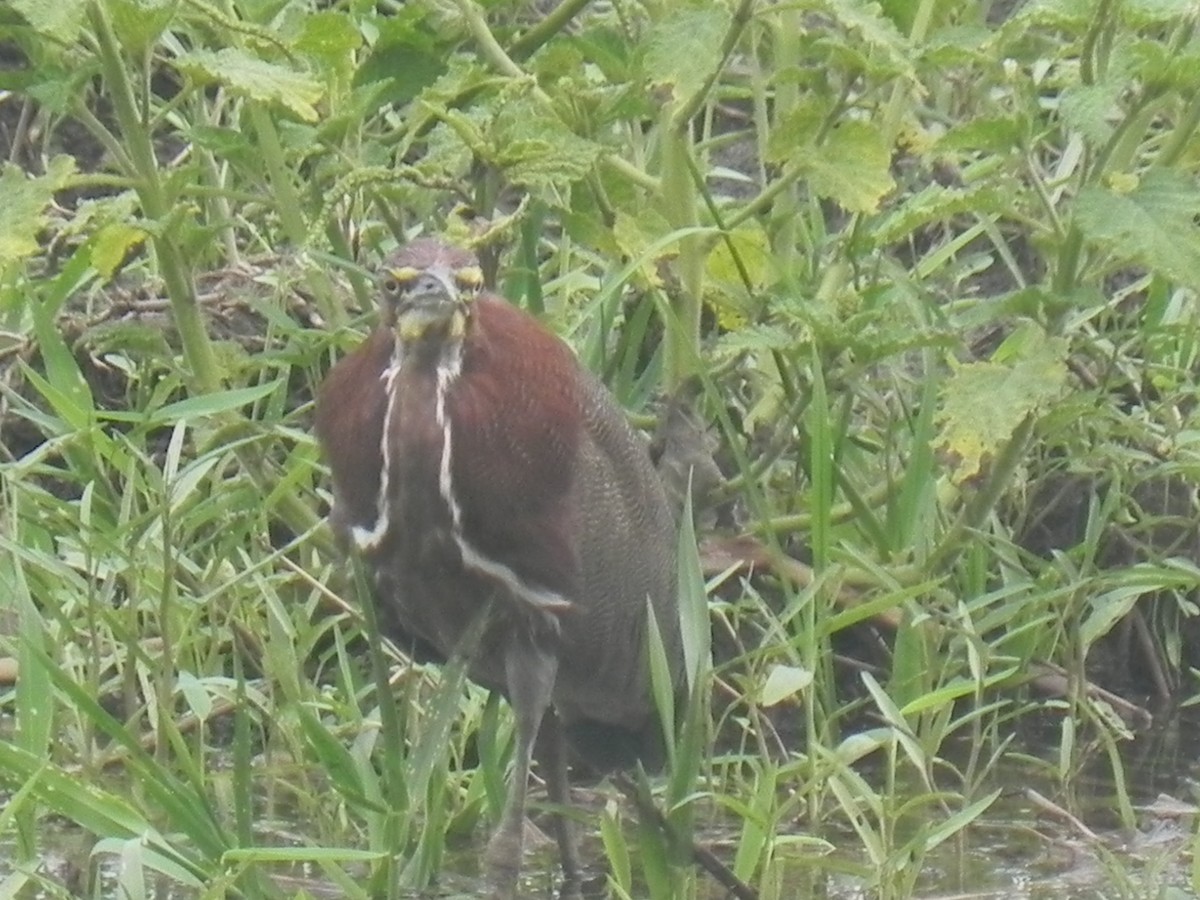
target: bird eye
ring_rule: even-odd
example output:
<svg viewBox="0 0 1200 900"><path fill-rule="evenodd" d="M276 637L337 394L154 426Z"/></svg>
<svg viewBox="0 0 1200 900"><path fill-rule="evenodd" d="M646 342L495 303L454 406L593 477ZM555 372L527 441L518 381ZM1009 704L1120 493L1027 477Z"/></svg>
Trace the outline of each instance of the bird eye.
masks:
<svg viewBox="0 0 1200 900"><path fill-rule="evenodd" d="M390 268L385 270L380 281L380 287L386 295L393 297L398 295L411 285L419 275L418 270L410 266L402 266L395 268Z"/></svg>
<svg viewBox="0 0 1200 900"><path fill-rule="evenodd" d="M482 287L483 281L482 273L479 267L475 266L469 266L455 270L454 275L455 280L458 286L465 290L477 290Z"/></svg>

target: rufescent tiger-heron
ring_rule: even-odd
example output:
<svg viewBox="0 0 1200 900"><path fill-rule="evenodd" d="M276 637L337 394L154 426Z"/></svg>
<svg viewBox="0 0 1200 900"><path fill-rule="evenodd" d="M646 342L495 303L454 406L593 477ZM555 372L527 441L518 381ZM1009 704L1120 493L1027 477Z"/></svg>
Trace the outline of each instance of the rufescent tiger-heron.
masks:
<svg viewBox="0 0 1200 900"><path fill-rule="evenodd" d="M438 659L448 659L482 610L489 611L467 669L472 680L507 697L517 718L515 758L505 806L487 849L488 882L494 897L514 896L522 860L527 786L531 761L536 752L552 803L568 803L565 742L598 769L618 768L650 752L661 732L650 693L647 610L652 608L677 685L683 671L675 583L675 524L646 447L603 384L580 365L567 345L530 315L483 289L481 271L472 253L433 239L418 239L402 247L382 266L380 324L367 340L333 368L318 394L315 431L332 470L334 503L331 519L336 531L360 552L370 572L383 628L401 644ZM577 896L581 871L569 824L560 814L554 822L564 873L563 896Z"/></svg>

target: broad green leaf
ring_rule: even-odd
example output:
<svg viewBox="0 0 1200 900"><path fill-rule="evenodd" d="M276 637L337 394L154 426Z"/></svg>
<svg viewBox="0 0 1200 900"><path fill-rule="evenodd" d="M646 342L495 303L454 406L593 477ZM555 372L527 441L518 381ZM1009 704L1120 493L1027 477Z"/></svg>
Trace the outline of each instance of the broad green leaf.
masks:
<svg viewBox="0 0 1200 900"><path fill-rule="evenodd" d="M678 251L673 244L660 247L654 254L650 250L662 235L671 232L671 225L653 208L640 209L637 217L619 210L611 227L611 235L622 257L638 261L637 272L647 285L656 286L661 284L658 263L661 258L675 255Z"/></svg>
<svg viewBox="0 0 1200 900"><path fill-rule="evenodd" d="M222 84L235 94L266 103L277 103L284 106L304 121L315 122L318 117L314 104L322 97L323 89L319 83L305 74L262 59L239 49L227 47L219 51L196 50L182 54L176 61L176 67L199 81Z"/></svg>
<svg viewBox="0 0 1200 900"><path fill-rule="evenodd" d="M354 52L362 44L362 35L345 13L327 10L309 15L305 19L300 36L294 45L296 50L317 61L327 69L348 74L352 69Z"/></svg>
<svg viewBox="0 0 1200 900"><path fill-rule="evenodd" d="M1110 138L1121 113L1119 102L1127 87L1124 79L1114 77L1092 84L1072 84L1062 92L1059 107L1060 115L1069 126L1084 135L1093 146L1101 145Z"/></svg>
<svg viewBox="0 0 1200 900"><path fill-rule="evenodd" d="M252 387L225 391L189 398L169 404L151 412L149 416L149 422L166 424L190 419L203 418L241 407L265 397L278 388L281 382L277 380Z"/></svg>
<svg viewBox="0 0 1200 900"><path fill-rule="evenodd" d="M675 685L663 636L651 600L647 595L646 602L647 630L647 644L646 649L650 688L664 738L664 747L669 764L675 769L676 734Z"/></svg>
<svg viewBox="0 0 1200 900"><path fill-rule="evenodd" d="M1181 22L1184 17L1197 15L1196 0L1124 0L1120 7L1123 15L1128 19L1143 25Z"/></svg>
<svg viewBox="0 0 1200 900"><path fill-rule="evenodd" d="M695 7L679 7L653 26L647 39L644 60L645 73L653 86L669 88L675 102L685 101L700 90L721 64L722 43L729 24L729 14L721 5L713 4Z"/></svg>
<svg viewBox="0 0 1200 900"><path fill-rule="evenodd" d="M890 152L878 130L868 123L851 121L842 124L832 131L827 141L820 145L798 148L793 158L800 164L814 193L834 201L850 212L875 213L881 199L896 186L890 172Z"/></svg>
<svg viewBox="0 0 1200 900"><path fill-rule="evenodd" d="M37 32L63 44L69 44L75 41L82 29L89 0L19 0L10 0L12 6Z"/></svg>
<svg viewBox="0 0 1200 900"><path fill-rule="evenodd" d="M1018 331L1001 346L993 360L962 365L943 384L937 422L940 428L939 449L953 460L953 481L961 484L979 475L988 461L1001 451L1025 418L1041 411L1060 396L1066 381L1067 340L1048 336L1037 327L1029 326Z"/></svg>
<svg viewBox="0 0 1200 900"><path fill-rule="evenodd" d="M813 673L809 669L787 665L776 665L771 670L761 689L760 704L765 707L773 706L807 689L813 680Z"/></svg>
<svg viewBox="0 0 1200 900"><path fill-rule="evenodd" d="M944 136L937 141L936 149L941 152L960 150L985 150L995 154L1006 154L1018 148L1029 133L1032 127L1027 112L1015 111L1011 113L983 115L951 126Z"/></svg>
<svg viewBox="0 0 1200 900"><path fill-rule="evenodd" d="M381 31L381 38L372 48L370 54L355 72L353 83L357 86L383 81L390 82L386 97L398 105L406 103L430 86L447 71L447 61L444 53L439 53L436 45L431 46L428 39L415 40L406 32L395 38L390 38L390 29L385 26Z"/></svg>
<svg viewBox="0 0 1200 900"><path fill-rule="evenodd" d="M925 835L923 842L923 851L928 852L950 838L960 833L990 807L1000 796L1001 790L997 789L954 813L931 830L929 834Z"/></svg>
<svg viewBox="0 0 1200 900"><path fill-rule="evenodd" d="M887 728L875 728L847 736L836 748L834 752L838 761L849 766L884 747L891 741L891 730Z"/></svg>
<svg viewBox="0 0 1200 900"><path fill-rule="evenodd" d="M297 708L298 717L311 751L329 777L331 783L341 795L352 799L357 803L370 804L353 757L343 744L308 706L302 705Z"/></svg>
<svg viewBox="0 0 1200 900"><path fill-rule="evenodd" d="M711 638L712 629L707 597L693 519L690 490L685 497L678 539L677 565L679 600L679 624L685 662L685 672L689 691L695 692L697 685L703 684L712 665Z"/></svg>
<svg viewBox="0 0 1200 900"><path fill-rule="evenodd" d="M40 758L45 755L50 744L57 703L44 668L38 665L31 652L35 648L44 652L47 644L46 626L36 606L26 581L24 568L10 556L0 568L0 587L5 590L4 605L15 605L20 628L19 660L16 702L17 715L15 739L20 748Z"/></svg>
<svg viewBox="0 0 1200 900"><path fill-rule="evenodd" d="M33 783L37 797L51 809L94 834L129 838L152 832L151 826L141 814L124 799L102 789L75 773L68 773L47 761L42 753L35 755L11 743L0 741L0 782L14 787Z"/></svg>
<svg viewBox="0 0 1200 900"><path fill-rule="evenodd" d="M1200 189L1192 176L1177 170L1155 169L1146 174L1131 190L1123 191L1105 187L1088 186L1081 191L1075 206L1075 222L1087 239L1108 249L1117 257L1141 264L1174 280L1195 288L1200 287L1200 234L1195 223L1200 211Z"/></svg>
<svg viewBox="0 0 1200 900"><path fill-rule="evenodd" d="M1080 640L1085 650L1110 631L1118 622L1123 620L1133 609L1140 597L1161 590L1161 585L1150 583L1126 584L1089 599L1087 605L1088 609L1080 626Z"/></svg>
<svg viewBox="0 0 1200 900"><path fill-rule="evenodd" d="M133 56L143 54L159 37L170 22L181 0L106 0L114 31L125 49Z"/></svg>
<svg viewBox="0 0 1200 900"><path fill-rule="evenodd" d="M767 162L776 163L786 163L794 159L798 149L811 145L815 137L822 129L825 120L831 111L831 102L826 98L818 96L806 96L801 99L774 125L768 138L765 157Z"/></svg>
<svg viewBox="0 0 1200 900"><path fill-rule="evenodd" d="M103 838L94 845L89 855L93 860L108 855L120 857L118 895L128 897L143 897L148 896L141 884L145 868L162 874L194 890L203 889L206 885L184 866L155 848L152 835L143 834L132 838Z"/></svg>
<svg viewBox="0 0 1200 900"><path fill-rule="evenodd" d="M1095 13L1095 0L1034 0L1020 9L1004 26L1018 35L1038 27L1063 29L1075 34L1081 28L1091 23Z"/></svg>

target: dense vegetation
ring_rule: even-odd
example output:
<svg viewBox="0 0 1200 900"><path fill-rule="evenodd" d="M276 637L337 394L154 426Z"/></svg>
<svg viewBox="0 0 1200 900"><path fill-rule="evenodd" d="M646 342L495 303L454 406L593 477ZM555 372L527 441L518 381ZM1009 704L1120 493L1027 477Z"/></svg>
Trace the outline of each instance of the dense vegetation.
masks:
<svg viewBox="0 0 1200 900"><path fill-rule="evenodd" d="M1078 778L1094 756L1107 766L1117 821L1136 824L1120 748L1149 721L1148 705L1195 695L1199 433L1194 424L1200 278L1200 13L1192 0L715 0L565 0L557 7L510 0L4 0L0 13L0 651L7 686L0 695L0 849L13 860L3 889L141 897L167 882L202 896L280 896L319 888L357 898L450 884L499 808L512 729L506 709L446 671L372 657L355 579L323 527L328 482L308 427L314 386L373 321L372 263L407 235L444 232L477 243L498 290L561 332L645 425L662 415L661 396L691 396L712 437L679 452L714 456L725 477L695 498L701 552L680 558L685 593L707 592L713 635L712 683L656 792L678 835L694 834L765 898L861 888L881 897L912 895L941 843L966 853L1015 766L1076 813ZM601 787L588 852L614 896L688 897L709 890L680 847ZM63 822L84 841L66 867L49 865ZM1051 745L1025 745L1021 729L1033 722Z"/></svg>

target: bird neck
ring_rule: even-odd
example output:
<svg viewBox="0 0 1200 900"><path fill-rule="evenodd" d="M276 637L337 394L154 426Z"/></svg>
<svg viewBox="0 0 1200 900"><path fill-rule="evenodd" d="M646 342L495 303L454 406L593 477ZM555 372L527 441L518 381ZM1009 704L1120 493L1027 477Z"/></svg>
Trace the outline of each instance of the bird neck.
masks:
<svg viewBox="0 0 1200 900"><path fill-rule="evenodd" d="M417 333L406 333L400 329L395 332L394 344L389 370L397 372L401 369L435 375L439 381L456 378L460 370L465 336L465 323L456 315L448 322L430 326Z"/></svg>

